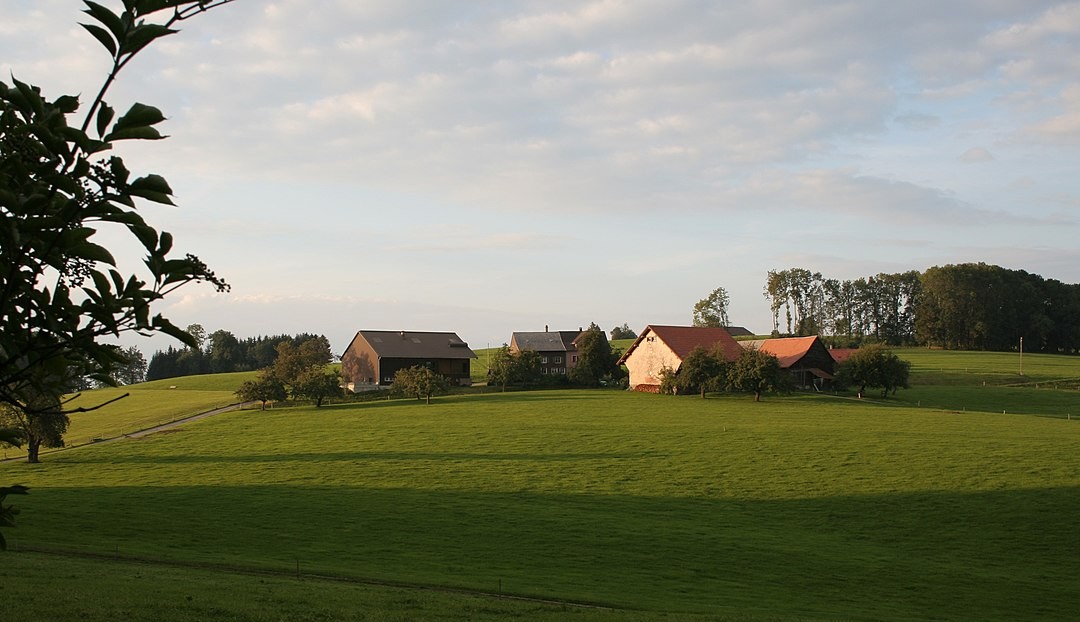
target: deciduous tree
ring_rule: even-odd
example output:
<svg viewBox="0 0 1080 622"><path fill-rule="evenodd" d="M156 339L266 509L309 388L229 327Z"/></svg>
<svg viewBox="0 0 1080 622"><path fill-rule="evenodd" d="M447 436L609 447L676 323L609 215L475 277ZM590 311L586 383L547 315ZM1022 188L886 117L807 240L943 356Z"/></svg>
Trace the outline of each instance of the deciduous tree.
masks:
<svg viewBox="0 0 1080 622"><path fill-rule="evenodd" d="M838 382L845 386L858 387L857 394L862 398L867 387L882 388L882 397L886 397L891 392L895 393L898 388L907 388L909 384L910 363L901 359L893 352L882 344L872 344L858 349L838 366L836 375Z"/></svg>
<svg viewBox="0 0 1080 622"><path fill-rule="evenodd" d="M5 505L5 500L8 495L17 494L23 495L28 494L29 487L21 485L12 485L14 486L0 487L0 527L6 528L15 526L15 518L19 513L18 508L10 505ZM6 550L7 544L2 532L0 532L0 550Z"/></svg>
<svg viewBox="0 0 1080 622"><path fill-rule="evenodd" d="M760 401L762 393L766 391L776 391L784 385L784 372L780 366L778 359L773 355L754 348L746 348L728 368L726 379L728 388L734 391L753 393L755 402Z"/></svg>
<svg viewBox="0 0 1080 622"><path fill-rule="evenodd" d="M707 297L697 302L693 309L693 326L702 327L725 327L730 325L728 310L730 299L728 292L722 287L718 287Z"/></svg>
<svg viewBox="0 0 1080 622"><path fill-rule="evenodd" d="M447 378L425 366L415 366L399 370L395 373L391 389L404 395L415 396L417 400L423 398L430 404L431 397L436 394L446 393L449 389L449 382Z"/></svg>
<svg viewBox="0 0 1080 622"><path fill-rule="evenodd" d="M172 188L157 174L134 176L120 157L108 154L116 142L131 140L154 140L164 138L155 127L166 118L159 109L137 102L119 116L104 98L121 70L151 42L177 32L174 28L182 20L234 0L125 0L120 14L94 2L85 2L90 22L82 25L110 55L112 64L97 95L84 108L77 96L46 97L41 88L12 77L10 85L0 80L0 310L0 402L25 411L56 408L52 400L40 407L29 403L25 396L60 395L63 386L50 382L74 369L74 375L111 383L111 373L122 361L115 349L99 340L126 332L165 333L191 345L192 337L161 316L151 314L151 305L187 283L206 282L223 291L228 286L193 255L176 258L171 234L152 228L135 209L141 200L171 205ZM102 226L124 229L145 251L145 273L131 273L120 266L109 249L91 240ZM82 110L82 120L73 120Z"/></svg>
<svg viewBox="0 0 1080 622"><path fill-rule="evenodd" d="M259 401L264 411L267 403L273 401L283 401L289 396L283 382L275 376L272 370L267 369L260 371L255 380L245 381L236 392L237 397L244 401Z"/></svg>
<svg viewBox="0 0 1080 622"><path fill-rule="evenodd" d="M614 327L610 332L612 340L631 339L636 339L637 335L628 325L626 322L623 325Z"/></svg>
<svg viewBox="0 0 1080 622"><path fill-rule="evenodd" d="M706 391L719 389L723 387L726 373L726 362L723 356L697 345L684 359L675 377L675 385L680 391L689 390L699 391L701 399L705 398Z"/></svg>
<svg viewBox="0 0 1080 622"><path fill-rule="evenodd" d="M292 388L293 398L309 399L315 402L316 407L320 407L325 399L335 396L340 396L342 392L340 376L337 372L329 371L323 366L308 368L295 381Z"/></svg>

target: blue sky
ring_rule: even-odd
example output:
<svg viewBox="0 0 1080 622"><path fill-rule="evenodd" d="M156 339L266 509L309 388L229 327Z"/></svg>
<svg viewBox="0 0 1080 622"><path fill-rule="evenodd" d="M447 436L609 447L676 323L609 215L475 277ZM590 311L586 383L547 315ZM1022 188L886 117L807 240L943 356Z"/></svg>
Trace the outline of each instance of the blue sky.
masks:
<svg viewBox="0 0 1080 622"><path fill-rule="evenodd" d="M843 279L980 260L1073 283L1080 282L1080 2L995 1L827 2L772 0L765 2L474 2L240 0L185 24L183 32L157 44L130 66L108 99L118 109L140 100L166 112L168 140L123 148L130 168L165 175L176 190L178 208L145 207L148 221L175 234L179 251L197 254L234 286L228 295L190 286L158 308L177 323L229 330L242 337L274 333L323 332L340 353L358 329L455 330L475 348L501 344L516 330L571 329L594 321L603 326L689 323L692 305L720 285L730 292L732 322L762 332L772 327L763 289L767 270L801 267ZM4 0L0 32L0 72L40 85L49 96L95 93L108 59L79 23L81 3L71 0ZM149 353L168 341L130 341Z"/></svg>

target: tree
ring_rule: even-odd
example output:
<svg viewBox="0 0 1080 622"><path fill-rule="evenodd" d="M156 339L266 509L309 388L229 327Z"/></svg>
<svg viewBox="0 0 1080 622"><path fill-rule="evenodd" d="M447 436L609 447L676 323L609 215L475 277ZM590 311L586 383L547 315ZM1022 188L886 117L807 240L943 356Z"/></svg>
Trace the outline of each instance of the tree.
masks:
<svg viewBox="0 0 1080 622"><path fill-rule="evenodd" d="M127 362L118 364L114 372L114 377L118 384L124 385L128 385L140 383L146 381L147 363L145 358L137 346L131 346L129 347L120 349L120 354Z"/></svg>
<svg viewBox="0 0 1080 622"><path fill-rule="evenodd" d="M764 391L776 391L782 387L785 374L781 367L777 358L771 354L754 348L746 348L729 367L726 379L728 388L734 391L754 393L754 402L759 402Z"/></svg>
<svg viewBox="0 0 1080 622"><path fill-rule="evenodd" d="M312 367L303 372L294 382L292 392L294 398L308 399L314 401L317 408L322 406L323 400L336 395L340 396L342 391L340 380L340 375L336 372L328 372L325 367Z"/></svg>
<svg viewBox="0 0 1080 622"><path fill-rule="evenodd" d="M493 352L488 367L488 378L490 383L499 384L504 392L508 384L515 380L516 364L515 356L510 350L509 346L505 343Z"/></svg>
<svg viewBox="0 0 1080 622"><path fill-rule="evenodd" d="M24 396L61 395L62 386L53 382L71 369L76 376L112 383L111 373L122 361L114 348L98 340L127 332L168 334L189 345L193 338L160 315L151 315L151 305L188 283L207 282L224 292L229 287L194 255L174 256L172 234L150 227L135 209L141 200L171 205L172 189L161 175L133 176L121 158L107 153L120 141L163 139L155 126L166 118L159 109L137 102L117 118L116 111L103 99L121 70L152 41L175 33L178 22L234 0L124 0L124 10L119 15L101 4L85 2L91 23L82 25L108 52L113 62L101 88L77 122L68 124L82 106L77 96L44 97L41 88L11 77L11 86L0 80L0 310L0 401L18 409L55 408L51 399L42 408L29 403ZM145 274L124 274L110 250L90 240L102 226L124 229L145 251Z"/></svg>
<svg viewBox="0 0 1080 622"><path fill-rule="evenodd" d="M219 373L237 371L239 366L243 364L243 356L239 342L235 335L229 331L223 330L217 330L209 335L209 351L208 355L211 373Z"/></svg>
<svg viewBox="0 0 1080 622"><path fill-rule="evenodd" d="M287 385L294 385L304 373L313 368L321 368L333 360L328 340L324 336L306 338L297 345L290 341L283 341L277 345L277 357L273 366L275 375Z"/></svg>
<svg viewBox="0 0 1080 622"><path fill-rule="evenodd" d="M637 335L628 325L626 322L623 325L614 327L610 332L612 340L629 339L636 339Z"/></svg>
<svg viewBox="0 0 1080 622"><path fill-rule="evenodd" d="M0 405L0 426L17 429L19 438L25 442L27 450L27 463L40 463L40 451L42 447L57 448L64 446L63 435L67 431L70 421L68 414L62 410L60 399L50 391L31 397L25 397L25 406L14 405L5 403Z"/></svg>
<svg viewBox="0 0 1080 622"><path fill-rule="evenodd" d="M424 398L429 405L432 395L444 393L449 390L449 382L445 377L424 366L414 366L409 368L398 370L395 374L391 389L404 395L415 396L417 400Z"/></svg>
<svg viewBox="0 0 1080 622"><path fill-rule="evenodd" d="M589 328L581 333L574 342L578 352L578 363L570 369L568 375L571 382L582 386L593 387L600 386L602 382L619 374L616 364L618 357L614 356L604 332L593 322Z"/></svg>
<svg viewBox="0 0 1080 622"><path fill-rule="evenodd" d="M726 362L722 355L708 350L701 346L697 346L685 357L674 380L675 384L679 391L688 390L697 390L703 400L707 390L715 390L723 386L726 369Z"/></svg>
<svg viewBox="0 0 1080 622"><path fill-rule="evenodd" d="M237 397L243 401L261 401L261 410L265 410L267 403L271 401L284 401L288 396L284 383L274 375L270 369L263 369L254 380L245 381L236 392Z"/></svg>
<svg viewBox="0 0 1080 622"><path fill-rule="evenodd" d="M201 324L194 323L189 325L185 328L185 332L191 336L194 343L190 347L198 350L202 350L203 346L207 339L207 333L205 329Z"/></svg>
<svg viewBox="0 0 1080 622"><path fill-rule="evenodd" d="M909 382L910 363L901 359L894 353L882 344L874 344L857 349L838 366L836 376L839 383L845 386L859 387L857 393L861 399L867 387L882 388L882 397L886 397L889 392L894 392L899 388L908 388Z"/></svg>
<svg viewBox="0 0 1080 622"><path fill-rule="evenodd" d="M728 310L730 299L727 291L722 287L718 287L709 296L695 304L693 310L693 326L702 327L725 327L730 325Z"/></svg>

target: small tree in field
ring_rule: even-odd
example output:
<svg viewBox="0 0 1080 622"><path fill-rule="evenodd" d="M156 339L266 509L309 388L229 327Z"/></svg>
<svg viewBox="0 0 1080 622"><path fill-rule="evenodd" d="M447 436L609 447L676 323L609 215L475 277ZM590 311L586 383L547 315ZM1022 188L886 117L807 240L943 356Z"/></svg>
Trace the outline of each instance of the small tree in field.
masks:
<svg viewBox="0 0 1080 622"><path fill-rule="evenodd" d="M882 344L874 344L858 349L839 365L836 375L838 382L844 386L858 387L858 396L862 398L867 387L882 388L882 397L887 397L890 391L894 393L899 388L908 388L909 382L910 363L901 359L894 353Z"/></svg>
<svg viewBox="0 0 1080 622"><path fill-rule="evenodd" d="M424 398L429 405L432 395L444 393L449 390L449 381L443 376L424 366L416 366L399 370L395 374L391 389L404 395L415 396L417 400Z"/></svg>
<svg viewBox="0 0 1080 622"><path fill-rule="evenodd" d="M329 372L323 367L313 367L303 372L293 383L292 393L295 398L309 399L315 402L316 408L320 407L326 398L341 395L340 376L337 372Z"/></svg>
<svg viewBox="0 0 1080 622"><path fill-rule="evenodd" d="M780 389L784 384L786 373L780 366L778 359L773 355L754 348L746 348L730 366L728 370L727 381L727 387L734 391L754 393L754 402L760 402L763 391L775 391Z"/></svg>
<svg viewBox="0 0 1080 622"><path fill-rule="evenodd" d="M265 410L267 403L271 401L284 401L288 396L285 385L268 368L260 372L255 380L245 381L236 392L237 397L244 401L259 401L261 405L261 410Z"/></svg>
<svg viewBox="0 0 1080 622"><path fill-rule="evenodd" d="M723 386L726 369L726 365L724 359L716 353L697 345L684 359L675 378L675 384L679 390L696 390L700 393L700 397L704 400L706 391L719 389Z"/></svg>

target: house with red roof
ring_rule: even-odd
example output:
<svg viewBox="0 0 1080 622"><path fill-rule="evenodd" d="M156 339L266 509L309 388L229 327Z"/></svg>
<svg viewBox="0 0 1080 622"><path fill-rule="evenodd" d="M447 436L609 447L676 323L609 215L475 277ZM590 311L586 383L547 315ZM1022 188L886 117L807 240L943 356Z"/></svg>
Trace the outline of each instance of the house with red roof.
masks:
<svg viewBox="0 0 1080 622"><path fill-rule="evenodd" d="M743 341L737 343L745 348L752 348L771 354L777 358L781 368L790 372L794 379L796 387L822 386L825 382L831 381L835 372L836 360L818 336L804 337L779 338Z"/></svg>
<svg viewBox="0 0 1080 622"><path fill-rule="evenodd" d="M727 361L735 361L743 350L725 328L648 325L617 362L628 368L630 388L637 391L658 392L661 381L661 372L667 369L677 372L686 356L696 347L721 351Z"/></svg>

